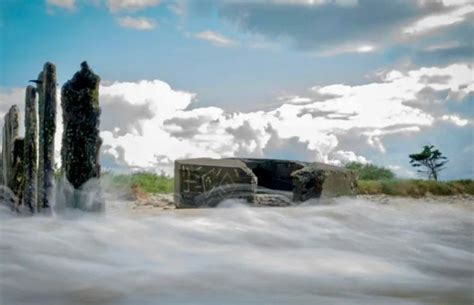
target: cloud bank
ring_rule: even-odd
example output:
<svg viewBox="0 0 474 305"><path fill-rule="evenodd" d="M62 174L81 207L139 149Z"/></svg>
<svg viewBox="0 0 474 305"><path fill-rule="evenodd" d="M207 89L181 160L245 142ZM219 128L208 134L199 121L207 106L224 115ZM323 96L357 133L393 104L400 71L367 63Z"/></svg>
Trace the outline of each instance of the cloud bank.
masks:
<svg viewBox="0 0 474 305"><path fill-rule="evenodd" d="M465 64L456 64L444 67L422 68L406 72L392 71L385 73L379 81L355 86L338 84L321 87L316 86L294 96L282 98L283 103L269 110L230 113L216 107L200 107L196 106L196 94L174 89L163 81L117 82L100 88L103 116L102 136L104 140L104 153L109 160L115 160L123 166L170 171L173 159L205 156L216 158L238 156L288 158L327 162L339 165L352 161L368 162L367 156L357 155L356 147L349 151L344 143L348 137L359 138L366 147L383 154L385 150L384 137L403 134L419 133L421 129L430 127L439 122L451 123L459 128L466 127L470 119L449 111L449 105L463 103L471 97L474 91L472 80L473 68Z"/></svg>
<svg viewBox="0 0 474 305"><path fill-rule="evenodd" d="M153 170L172 174L173 161L180 158L201 157L258 157L292 159L327 162L338 165L353 161L368 163L376 155L383 155L387 152L385 137L392 141L408 136L425 133L429 130L443 130L451 132L472 128L473 114L462 110L474 100L473 66L465 64L454 64L444 67L429 67L403 72L395 70L384 73L378 81L359 85L336 84L325 86L313 86L305 91L277 98L278 103L270 109L247 112L227 112L217 107L199 107L196 94L175 89L165 82L158 80L144 80L136 82L116 82L100 86L100 98L102 110L101 133L104 143L102 150L102 164L105 169L120 170ZM0 116L4 115L12 104L24 105L24 89L0 89ZM402 166L403 162L382 164L396 169L399 174L409 176L413 174ZM60 108L58 109L58 132L56 136L58 161L62 129Z"/></svg>
<svg viewBox="0 0 474 305"><path fill-rule="evenodd" d="M429 1L395 0L388 1L370 0L347 0L287 1L276 0L272 1L230 1L216 2L220 17L235 25L244 32L261 35L271 41L287 42L299 50L315 53L320 56L331 56L346 53L366 53L387 47L404 46L414 47L414 38L418 44L421 37L429 39L431 34L441 37L456 27L466 35L471 35L472 31L472 18L474 11L474 4L470 1L453 1L449 0ZM206 4L197 5L196 11L203 8ZM461 40L463 47L468 47L469 43Z"/></svg>

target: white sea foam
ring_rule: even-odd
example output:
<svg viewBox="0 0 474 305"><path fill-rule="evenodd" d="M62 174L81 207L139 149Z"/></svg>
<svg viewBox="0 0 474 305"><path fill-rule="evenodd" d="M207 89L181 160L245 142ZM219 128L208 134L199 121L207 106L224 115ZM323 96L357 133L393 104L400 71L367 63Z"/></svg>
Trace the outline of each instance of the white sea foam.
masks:
<svg viewBox="0 0 474 305"><path fill-rule="evenodd" d="M215 209L161 211L153 214L131 212L126 203L117 201L109 202L105 214L75 212L52 216L16 217L4 209L0 212L0 304L24 304L133 304L357 304L472 304L474 273L474 210L472 204L434 204L404 200L383 205L358 199L336 199L333 204L283 208L250 208L238 202L227 202Z"/></svg>

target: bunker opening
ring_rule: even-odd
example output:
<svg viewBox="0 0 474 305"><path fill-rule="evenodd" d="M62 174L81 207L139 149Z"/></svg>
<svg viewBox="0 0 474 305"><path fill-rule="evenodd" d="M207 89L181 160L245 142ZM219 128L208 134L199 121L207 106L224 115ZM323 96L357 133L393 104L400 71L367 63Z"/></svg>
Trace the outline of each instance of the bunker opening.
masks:
<svg viewBox="0 0 474 305"><path fill-rule="evenodd" d="M303 168L304 166L303 162L298 162L282 160L260 159L240 159L253 173L257 179L257 186L260 191L264 191L266 189L280 191L292 192L294 187L293 180L291 174L295 171Z"/></svg>

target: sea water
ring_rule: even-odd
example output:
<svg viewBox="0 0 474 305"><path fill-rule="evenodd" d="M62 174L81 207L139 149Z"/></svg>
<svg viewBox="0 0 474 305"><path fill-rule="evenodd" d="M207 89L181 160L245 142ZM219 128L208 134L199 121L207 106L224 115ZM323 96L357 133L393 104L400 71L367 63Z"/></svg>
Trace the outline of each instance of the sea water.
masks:
<svg viewBox="0 0 474 305"><path fill-rule="evenodd" d="M404 200L395 200L382 204L360 199L341 198L329 203L310 202L302 206L283 208L251 208L240 202L228 201L214 209L146 211L139 212L131 210L128 202L108 201L106 213L100 214L73 212L49 216L17 217L5 208L0 211L0 305L30 304L60 305L69 304L125 304L136 305L159 304L364 304L474 304L474 204L468 202L451 204Z"/></svg>

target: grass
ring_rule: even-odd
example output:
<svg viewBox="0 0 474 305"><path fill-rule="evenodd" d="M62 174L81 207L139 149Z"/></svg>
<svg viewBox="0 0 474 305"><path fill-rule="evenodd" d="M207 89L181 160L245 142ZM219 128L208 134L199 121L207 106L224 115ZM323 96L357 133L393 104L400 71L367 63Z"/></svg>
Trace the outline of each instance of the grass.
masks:
<svg viewBox="0 0 474 305"><path fill-rule="evenodd" d="M390 169L379 166L372 164L364 164L356 162L351 162L347 164L346 163L345 168L350 170L356 173L357 177L362 180L387 180L394 179L395 175Z"/></svg>
<svg viewBox="0 0 474 305"><path fill-rule="evenodd" d="M474 180L435 181L431 180L358 180L358 194L367 194L371 195L382 194L395 196L422 197L428 194L440 196L459 195L465 194L474 195Z"/></svg>
<svg viewBox="0 0 474 305"><path fill-rule="evenodd" d="M153 173L143 172L136 172L138 173L126 174L119 174L107 173L103 175L105 179L109 180L111 188L126 190L130 190L134 192L147 193L169 193L173 192L174 186L173 178L165 176L161 176Z"/></svg>
<svg viewBox="0 0 474 305"><path fill-rule="evenodd" d="M460 195L465 194L474 195L474 180L435 181L431 180L414 180L393 179L389 180L358 180L358 194L377 195L383 194L392 196L421 197L430 194L439 196ZM117 189L126 191L130 191L135 194L158 193L172 193L174 188L173 178L146 172L138 172L131 174L121 174L107 173L103 174L103 179L108 181L107 185L112 189Z"/></svg>

